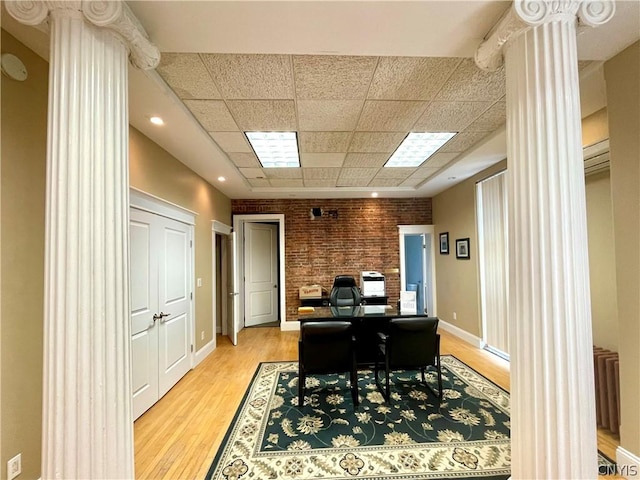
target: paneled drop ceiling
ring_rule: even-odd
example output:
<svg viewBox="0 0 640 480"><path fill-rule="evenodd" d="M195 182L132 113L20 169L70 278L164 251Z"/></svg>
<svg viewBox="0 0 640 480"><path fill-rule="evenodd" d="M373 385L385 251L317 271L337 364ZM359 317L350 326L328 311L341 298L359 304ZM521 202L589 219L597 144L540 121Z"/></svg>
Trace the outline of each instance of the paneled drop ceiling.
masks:
<svg viewBox="0 0 640 480"><path fill-rule="evenodd" d="M375 191L383 197L432 196L506 157L504 72L485 73L476 68L472 59L479 44L512 2L503 0L383 0L374 2L355 0L231 0L171 1L146 0L126 2L163 55L158 71L143 72L129 67L129 115L131 124L231 198L333 198L364 197ZM579 27L577 36L581 73L582 114L587 115L606 105L602 63L640 38L640 1L616 0L616 16L599 28ZM301 154L301 169L273 170L261 169L243 134L244 130L296 130ZM420 168L382 168L383 164L409 131L460 131ZM41 30L16 23L2 7L2 27L47 60L48 35ZM159 115L166 121L163 127L150 124L149 117Z"/></svg>
<svg viewBox="0 0 640 480"><path fill-rule="evenodd" d="M159 73L252 187L267 188L334 188L353 187L398 188L412 190L505 122L505 80L503 69L489 74L478 69L471 58L381 57L365 56L172 53L163 53ZM301 168L262 168L243 133L249 131L297 131ZM459 133L418 168L382 168L384 164L408 133L418 131Z"/></svg>

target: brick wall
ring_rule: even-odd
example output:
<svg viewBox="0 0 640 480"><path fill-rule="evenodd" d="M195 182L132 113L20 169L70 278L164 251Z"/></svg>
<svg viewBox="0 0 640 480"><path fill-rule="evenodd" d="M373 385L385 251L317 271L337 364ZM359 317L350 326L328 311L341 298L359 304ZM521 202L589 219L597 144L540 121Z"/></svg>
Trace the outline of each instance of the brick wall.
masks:
<svg viewBox="0 0 640 480"><path fill-rule="evenodd" d="M414 198L410 199L370 199L232 200L232 214L276 213L285 215L285 259L287 320L296 320L299 303L298 288L303 285L317 283L330 291L335 276L340 274L353 275L358 283L360 271L378 271L385 274L386 290L390 302L396 302L399 296L399 273L388 273L393 269L399 269L399 244L398 225L424 225L432 224L431 198ZM309 213L313 207L323 208L324 214L312 220ZM333 219L327 214L329 210L336 210L338 217Z"/></svg>

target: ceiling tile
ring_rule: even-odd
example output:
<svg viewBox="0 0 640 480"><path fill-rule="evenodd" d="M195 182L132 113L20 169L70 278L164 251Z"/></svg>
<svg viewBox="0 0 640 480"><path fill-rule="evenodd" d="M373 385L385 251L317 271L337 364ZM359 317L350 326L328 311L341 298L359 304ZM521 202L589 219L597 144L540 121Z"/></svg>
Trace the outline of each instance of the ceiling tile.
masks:
<svg viewBox="0 0 640 480"><path fill-rule="evenodd" d="M362 108L363 102L359 100L298 100L297 103L299 127L301 131L347 131L355 129Z"/></svg>
<svg viewBox="0 0 640 480"><path fill-rule="evenodd" d="M341 56L323 56L306 55L293 57L293 64L297 99L365 99L377 61L377 57Z"/></svg>
<svg viewBox="0 0 640 480"><path fill-rule="evenodd" d="M419 179L421 181L429 177L441 169L438 167L421 167L409 176L407 180L415 179Z"/></svg>
<svg viewBox="0 0 640 480"><path fill-rule="evenodd" d="M206 131L238 131L238 127L235 122L224 102L217 100L183 100L186 105Z"/></svg>
<svg viewBox="0 0 640 480"><path fill-rule="evenodd" d="M415 168L395 167L389 167L387 168L382 168L377 172L376 178L388 178L401 179L403 180L409 177L416 170Z"/></svg>
<svg viewBox="0 0 640 480"><path fill-rule="evenodd" d="M437 152L439 153L464 152L469 148L487 135L487 132L463 132L458 134L454 137Z"/></svg>
<svg viewBox="0 0 640 480"><path fill-rule="evenodd" d="M406 136L405 132L355 132L348 151L353 152L389 153L394 151Z"/></svg>
<svg viewBox="0 0 640 480"><path fill-rule="evenodd" d="M237 167L248 168L259 168L262 167L254 153L247 153L231 152L227 154L227 155Z"/></svg>
<svg viewBox="0 0 640 480"><path fill-rule="evenodd" d="M294 99L294 94L290 59L289 55L203 54L201 56L224 99Z"/></svg>
<svg viewBox="0 0 640 480"><path fill-rule="evenodd" d="M302 169L305 185L307 180L318 180L337 179L340 172L340 168L304 168Z"/></svg>
<svg viewBox="0 0 640 480"><path fill-rule="evenodd" d="M364 108L357 129L359 131L386 131L405 132L409 130L420 116L424 110L427 102L407 101L376 101L366 100Z"/></svg>
<svg viewBox="0 0 640 480"><path fill-rule="evenodd" d="M295 115L295 106L293 100L231 100L227 102L230 110L242 131L297 131Z"/></svg>
<svg viewBox="0 0 640 480"><path fill-rule="evenodd" d="M243 133L239 132L209 132L210 135L218 145L222 149L227 152L240 152L251 153L252 150Z"/></svg>
<svg viewBox="0 0 640 480"><path fill-rule="evenodd" d="M338 187L367 187L371 179L362 177L356 178L343 178L341 177L337 180L336 185Z"/></svg>
<svg viewBox="0 0 640 480"><path fill-rule="evenodd" d="M271 185L268 179L262 178L251 178L247 179L249 183L252 187L270 187Z"/></svg>
<svg viewBox="0 0 640 480"><path fill-rule="evenodd" d="M240 173L246 177L248 179L257 179L266 178L265 172L264 172L262 168L239 168Z"/></svg>
<svg viewBox="0 0 640 480"><path fill-rule="evenodd" d="M272 179L276 178L285 179L291 179L302 178L301 168L269 168L264 170L267 178Z"/></svg>
<svg viewBox="0 0 640 480"><path fill-rule="evenodd" d="M346 152L349 145L349 141L351 136L351 132L300 132L298 137L300 149L301 152L317 153L324 152Z"/></svg>
<svg viewBox="0 0 640 480"><path fill-rule="evenodd" d="M410 177L405 180L401 182L399 186L404 187L415 187L424 181L424 179Z"/></svg>
<svg viewBox="0 0 640 480"><path fill-rule="evenodd" d="M388 153L348 153L343 165L345 167L353 167L357 168L368 167L374 167L379 168L383 166L390 156Z"/></svg>
<svg viewBox="0 0 640 480"><path fill-rule="evenodd" d="M304 187L303 179L289 179L273 178L269 180L271 187Z"/></svg>
<svg viewBox="0 0 640 480"><path fill-rule="evenodd" d="M461 60L457 58L394 57L381 57L375 72L368 95L368 99L413 100L429 100L433 98Z"/></svg>
<svg viewBox="0 0 640 480"><path fill-rule="evenodd" d="M403 181L403 179L395 178L389 178L377 177L372 179L368 186L373 187L396 187L400 185Z"/></svg>
<svg viewBox="0 0 640 480"><path fill-rule="evenodd" d="M436 153L428 158L426 162L423 163L420 167L420 169L424 168L441 167L447 164L459 155L459 153Z"/></svg>
<svg viewBox="0 0 640 480"><path fill-rule="evenodd" d="M484 113L470 125L466 129L466 131L480 131L491 132L495 130L506 122L506 102L499 101L495 103L491 108Z"/></svg>
<svg viewBox="0 0 640 480"><path fill-rule="evenodd" d="M163 53L157 71L171 87L179 98L184 99L221 99L220 94L198 54L192 53L181 54L175 53Z"/></svg>
<svg viewBox="0 0 640 480"><path fill-rule="evenodd" d="M359 179L366 180L365 185L375 176L379 169L380 168L342 168L339 177L340 182L348 180L355 180Z"/></svg>
<svg viewBox="0 0 640 480"><path fill-rule="evenodd" d="M462 131L491 106L491 102L432 102L421 116L413 127L413 131L436 132L458 132Z"/></svg>
<svg viewBox="0 0 640 480"><path fill-rule="evenodd" d="M342 167L346 153L301 153L300 156L301 165L303 168L332 167Z"/></svg>
<svg viewBox="0 0 640 480"><path fill-rule="evenodd" d="M463 60L435 98L439 100L466 101L495 101L502 97L506 92L504 67L494 72L485 72L477 67L473 59L469 58Z"/></svg>

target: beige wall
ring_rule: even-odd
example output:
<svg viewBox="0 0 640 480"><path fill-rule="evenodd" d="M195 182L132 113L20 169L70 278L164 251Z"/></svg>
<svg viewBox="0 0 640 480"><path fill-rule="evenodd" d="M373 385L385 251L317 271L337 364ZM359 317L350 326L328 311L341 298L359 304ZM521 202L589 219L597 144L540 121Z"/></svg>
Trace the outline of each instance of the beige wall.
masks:
<svg viewBox="0 0 640 480"><path fill-rule="evenodd" d="M2 29L2 52L15 53L25 64L30 75L25 82L15 82L1 75L1 160L0 199L2 226L0 237L1 288L0 387L0 409L2 413L0 463L0 479L6 478L6 461L18 453L22 453L22 478L38 478L40 474L42 402L45 183L48 64ZM173 157L135 129L130 129L130 182L133 186L198 213L195 229L195 276L203 279L203 286L195 290L196 308L196 350L213 339L212 318L212 238L211 221L215 219L231 225L230 200ZM206 333L203 341L200 336L201 331Z"/></svg>
<svg viewBox="0 0 640 480"><path fill-rule="evenodd" d="M212 324L213 320L212 292L214 288L212 270L213 253L212 234L212 221L217 220L231 226L231 205L229 199L171 155L134 128L130 128L130 184L134 187L197 213L194 236L195 258L195 278L202 278L202 287L195 287L195 323L196 351L212 340L214 333ZM200 338L204 331L204 339Z"/></svg>
<svg viewBox="0 0 640 480"><path fill-rule="evenodd" d="M640 41L636 43L605 63L605 74L610 136L611 182L616 258L617 292L620 366L621 404L621 446L636 456L640 456L640 411L638 404L640 397L640 184Z"/></svg>
<svg viewBox="0 0 640 480"><path fill-rule="evenodd" d="M1 214L1 248L0 252L2 301L1 310L1 403L2 418L0 464L0 478L6 478L6 465L8 460L18 453L22 453L22 478L38 478L40 473L42 405L44 250L45 183L48 64L2 30L2 53L11 53L21 58L28 70L29 76L25 82L17 82L1 74Z"/></svg>
<svg viewBox="0 0 640 480"><path fill-rule="evenodd" d="M614 234L613 229L613 215L611 198L610 175L608 171L586 176L585 181L588 233L588 242L590 273L590 282L593 344L618 352L618 317L616 291ZM609 130L607 109L603 108L582 120L582 142L584 147L609 139Z"/></svg>
<svg viewBox="0 0 640 480"><path fill-rule="evenodd" d="M589 146L609 138L608 118L607 109L603 108L587 117L582 120L582 143L584 147Z"/></svg>
<svg viewBox="0 0 640 480"><path fill-rule="evenodd" d="M609 171L599 173L587 176L585 180L590 278L591 306L593 333L593 344L608 349L618 352L618 318L615 261L615 245L614 241L610 178Z"/></svg>
<svg viewBox="0 0 640 480"><path fill-rule="evenodd" d="M506 161L503 161L441 193L432 199L433 219L437 240L441 232L449 232L449 255L436 254L437 310L439 318L460 328L480 338L481 332L478 257L475 203L475 186L478 181L488 177L506 168ZM455 249L455 239L470 237L470 260L456 260ZM457 319L453 321L453 312L456 312Z"/></svg>

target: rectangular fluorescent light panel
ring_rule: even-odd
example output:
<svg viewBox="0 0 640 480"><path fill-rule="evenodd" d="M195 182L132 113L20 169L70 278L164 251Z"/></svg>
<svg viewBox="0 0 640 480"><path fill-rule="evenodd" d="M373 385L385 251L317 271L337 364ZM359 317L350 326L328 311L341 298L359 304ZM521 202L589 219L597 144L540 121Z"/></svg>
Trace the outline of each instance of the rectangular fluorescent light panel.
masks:
<svg viewBox="0 0 640 480"><path fill-rule="evenodd" d="M452 138L456 133L445 132L441 133L417 132L411 132L404 140L385 164L384 167L417 167L420 165Z"/></svg>
<svg viewBox="0 0 640 480"><path fill-rule="evenodd" d="M245 132L248 139L261 164L265 168L283 168L300 167L299 157L296 136L296 132Z"/></svg>

